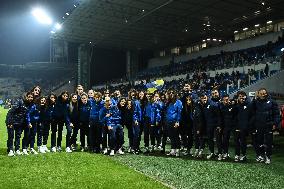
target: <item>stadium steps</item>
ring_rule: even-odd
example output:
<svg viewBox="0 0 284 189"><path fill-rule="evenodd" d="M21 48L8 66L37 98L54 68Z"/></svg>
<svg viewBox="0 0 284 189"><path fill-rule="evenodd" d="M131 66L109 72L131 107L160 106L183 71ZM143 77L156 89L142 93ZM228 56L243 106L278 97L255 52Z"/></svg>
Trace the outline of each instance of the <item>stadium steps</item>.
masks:
<svg viewBox="0 0 284 189"><path fill-rule="evenodd" d="M254 92L261 88L265 88L270 92L281 94L284 94L284 70L280 70L280 71L275 72L269 76L259 80L255 82L250 85L244 87L230 93L230 97L232 97L239 91L243 91L249 94L249 92Z"/></svg>

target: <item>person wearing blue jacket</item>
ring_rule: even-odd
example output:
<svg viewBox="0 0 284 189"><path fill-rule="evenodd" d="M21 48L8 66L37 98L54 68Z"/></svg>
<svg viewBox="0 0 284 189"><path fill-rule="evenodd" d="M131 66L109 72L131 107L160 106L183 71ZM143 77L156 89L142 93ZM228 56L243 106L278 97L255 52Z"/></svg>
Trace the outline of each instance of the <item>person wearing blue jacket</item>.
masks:
<svg viewBox="0 0 284 189"><path fill-rule="evenodd" d="M211 93L211 99L205 98L208 100L204 101L203 102L202 107L204 115L206 130L207 140L209 148L210 153L209 154L206 159L210 159L214 157L214 135L216 132L216 141L218 141L220 140L221 132L221 121L219 105L220 100L219 95L219 93L217 89L213 89ZM219 146L218 150L220 148Z"/></svg>
<svg viewBox="0 0 284 189"><path fill-rule="evenodd" d="M251 124L250 126L250 122L252 115L252 110L251 103L248 101L246 93L243 91L239 91L237 94L238 98L236 106L236 116L235 135L235 161L238 162L240 161L243 162L247 160L246 154L247 146L247 140L246 140Z"/></svg>
<svg viewBox="0 0 284 189"><path fill-rule="evenodd" d="M79 108L79 114L80 132L80 137L81 147L81 151L86 151L90 149L90 142L89 131L89 127L90 109L91 109L90 104L88 101L88 96L86 93L82 93L81 96L81 104ZM87 136L87 147L86 145L86 141L85 139Z"/></svg>
<svg viewBox="0 0 284 189"><path fill-rule="evenodd" d="M115 152L115 149L118 148L117 154L124 154L124 152L122 150L123 133L123 128L121 124L121 113L117 105L111 105L111 106L108 112L105 116L105 119L107 127L109 131L110 141L109 145L110 149L110 156L113 156Z"/></svg>
<svg viewBox="0 0 284 189"><path fill-rule="evenodd" d="M109 139L108 141L109 131L107 126L106 115L109 114L110 114L110 109L112 104L111 101L110 97L105 97L104 99L104 103L102 108L100 109L99 114L99 119L100 123L102 126L102 146L103 152L101 152L105 155L108 154Z"/></svg>
<svg viewBox="0 0 284 189"><path fill-rule="evenodd" d="M16 102L8 112L6 116L6 122L8 137L7 144L7 148L8 156L11 157L15 155L23 155L20 151L20 139L23 131L27 126L27 112L28 110L24 103L22 99L18 99ZM15 150L13 146L14 135L15 135L15 140L14 142L15 146Z"/></svg>
<svg viewBox="0 0 284 189"><path fill-rule="evenodd" d="M166 94L167 102L166 109L165 114L166 112L166 124L168 132L171 142L171 151L166 155L176 156L180 156L180 147L181 147L179 135L179 128L181 119L182 103L181 101L177 99L177 95L175 91L173 90L168 90Z"/></svg>
<svg viewBox="0 0 284 189"><path fill-rule="evenodd" d="M101 93L97 92L96 94L95 92L94 98L89 98L90 106L90 116L89 120L90 130L89 134L90 140L90 146L92 151L96 153L100 153L101 151L102 135L102 125L99 118L99 113L102 108L103 108L102 95Z"/></svg>
<svg viewBox="0 0 284 189"><path fill-rule="evenodd" d="M149 147L150 129L154 118L153 113L154 115L154 109L153 105L152 94L148 93L146 95L146 101L144 109L142 114L144 115L143 119L144 129L144 141L145 153L149 153L150 151Z"/></svg>
<svg viewBox="0 0 284 189"><path fill-rule="evenodd" d="M271 163L272 148L273 136L273 130L275 130L280 121L279 112L278 106L276 102L268 96L268 91L264 88L262 88L258 90L258 98L252 102L252 109L254 117L254 127L256 130L256 154L257 156L256 161L261 162L265 161L266 165Z"/></svg>
<svg viewBox="0 0 284 189"><path fill-rule="evenodd" d="M23 150L23 154L28 155L27 150L28 147L30 147L30 152L35 155L38 154L36 150L34 149L35 139L39 125L40 114L39 109L39 104L35 103L35 98L31 91L27 96L28 97L26 102L27 108L28 106L27 119L27 123L29 126L28 130L25 131L29 133L27 138L24 137L26 142L25 143L25 147ZM30 96L31 94L33 97L32 99Z"/></svg>
<svg viewBox="0 0 284 189"><path fill-rule="evenodd" d="M133 153L138 155L140 151L139 143L140 129L141 122L142 118L142 113L140 103L138 99L138 95L136 90L131 90L129 95L133 105L133 122L132 126L133 138Z"/></svg>
<svg viewBox="0 0 284 189"><path fill-rule="evenodd" d="M70 139L72 132L72 128L70 128L74 126L70 122L70 117L69 98L69 94L67 91L63 91L57 99L56 102L53 113L53 118L55 122L55 124L51 125L51 132L52 130L51 139L51 151L54 152L58 151L61 152L62 150L61 146L62 138L62 134L64 123L65 125L67 130L66 139L66 152L68 153L72 152L71 148ZM56 143L56 133L58 134L57 141L57 146Z"/></svg>
<svg viewBox="0 0 284 189"><path fill-rule="evenodd" d="M161 133L162 115L162 101L161 103L159 93L156 92L153 97L153 101L151 118L150 137L152 149L151 150L157 149L161 150L162 149L161 144Z"/></svg>

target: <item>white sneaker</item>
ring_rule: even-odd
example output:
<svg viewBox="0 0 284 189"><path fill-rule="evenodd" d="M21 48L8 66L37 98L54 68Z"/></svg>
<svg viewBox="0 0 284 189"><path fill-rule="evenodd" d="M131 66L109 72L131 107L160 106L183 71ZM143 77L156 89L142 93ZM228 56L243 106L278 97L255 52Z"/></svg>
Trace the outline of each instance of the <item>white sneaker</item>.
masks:
<svg viewBox="0 0 284 189"><path fill-rule="evenodd" d="M61 152L62 150L61 146L58 146L57 149L58 152Z"/></svg>
<svg viewBox="0 0 284 189"><path fill-rule="evenodd" d="M16 152L17 155L23 155L21 154L25 155L29 155L27 151L27 149L23 149L23 153L21 153L18 149ZM20 152L20 154L17 153Z"/></svg>
<svg viewBox="0 0 284 189"><path fill-rule="evenodd" d="M132 152L132 148L130 146L128 149L128 153L131 153Z"/></svg>
<svg viewBox="0 0 284 189"><path fill-rule="evenodd" d="M39 153L44 153L42 154L46 153L44 148L45 147L41 146L37 148L39 148L38 152L39 150Z"/></svg>
<svg viewBox="0 0 284 189"><path fill-rule="evenodd" d="M176 154L176 149L171 149L171 151L166 155L169 156L175 156Z"/></svg>
<svg viewBox="0 0 284 189"><path fill-rule="evenodd" d="M207 155L207 157L205 158L210 159L215 155L213 153L209 153L211 154Z"/></svg>
<svg viewBox="0 0 284 189"><path fill-rule="evenodd" d="M240 156L236 155L234 159L235 162L239 162L240 160Z"/></svg>
<svg viewBox="0 0 284 189"><path fill-rule="evenodd" d="M55 153L57 151L56 148L57 147L53 147L50 149L52 150L50 151Z"/></svg>
<svg viewBox="0 0 284 189"><path fill-rule="evenodd" d="M192 157L197 157L199 153L199 149L195 149L194 154L193 152Z"/></svg>
<svg viewBox="0 0 284 189"><path fill-rule="evenodd" d="M30 151L32 154L37 155L38 153L37 154L36 150L33 149L35 148L31 148Z"/></svg>
<svg viewBox="0 0 284 189"><path fill-rule="evenodd" d="M243 154L240 158L241 159L239 160L243 162L247 160L246 156L244 155Z"/></svg>
<svg viewBox="0 0 284 189"><path fill-rule="evenodd" d="M117 151L117 154L123 155L124 153L121 148Z"/></svg>
<svg viewBox="0 0 284 189"><path fill-rule="evenodd" d="M14 151L12 150L10 150L8 154L8 157L12 157L15 156Z"/></svg>
<svg viewBox="0 0 284 189"><path fill-rule="evenodd" d="M229 154L227 153L223 154L222 160L223 159L224 160L229 158Z"/></svg>
<svg viewBox="0 0 284 189"><path fill-rule="evenodd" d="M218 154L218 156L217 160L220 161L223 159L222 156L222 154Z"/></svg>
<svg viewBox="0 0 284 189"><path fill-rule="evenodd" d="M71 151L70 147L67 147L66 149L66 153L72 153L72 149Z"/></svg>
<svg viewBox="0 0 284 189"><path fill-rule="evenodd" d="M105 156L108 152L108 149L106 147L103 151L103 153Z"/></svg>
<svg viewBox="0 0 284 189"><path fill-rule="evenodd" d="M271 163L271 159L267 157L266 156L265 163L266 164L270 164Z"/></svg>
<svg viewBox="0 0 284 189"><path fill-rule="evenodd" d="M175 156L178 157L180 156L180 149L176 149L176 153Z"/></svg>
<svg viewBox="0 0 284 189"><path fill-rule="evenodd" d="M197 156L198 158L202 158L203 153L203 149L200 149Z"/></svg>
<svg viewBox="0 0 284 189"><path fill-rule="evenodd" d="M50 150L46 147L48 146L44 145L42 146L45 152L50 152Z"/></svg>
<svg viewBox="0 0 284 189"><path fill-rule="evenodd" d="M111 150L110 154L108 155L113 156L114 156L114 150Z"/></svg>
<svg viewBox="0 0 284 189"><path fill-rule="evenodd" d="M258 156L256 159L256 161L262 163L260 162L264 162L264 158L262 156Z"/></svg>

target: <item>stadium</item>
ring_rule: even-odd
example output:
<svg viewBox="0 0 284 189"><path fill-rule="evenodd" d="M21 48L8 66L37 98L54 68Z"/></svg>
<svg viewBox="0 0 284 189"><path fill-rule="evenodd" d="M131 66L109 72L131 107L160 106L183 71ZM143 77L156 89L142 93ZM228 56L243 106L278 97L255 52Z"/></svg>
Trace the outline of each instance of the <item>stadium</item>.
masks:
<svg viewBox="0 0 284 189"><path fill-rule="evenodd" d="M0 56L0 188L271 188L284 188L284 0L209 0L83 0L41 1L35 0L16 2L4 0L0 8L0 38L2 42Z"/></svg>

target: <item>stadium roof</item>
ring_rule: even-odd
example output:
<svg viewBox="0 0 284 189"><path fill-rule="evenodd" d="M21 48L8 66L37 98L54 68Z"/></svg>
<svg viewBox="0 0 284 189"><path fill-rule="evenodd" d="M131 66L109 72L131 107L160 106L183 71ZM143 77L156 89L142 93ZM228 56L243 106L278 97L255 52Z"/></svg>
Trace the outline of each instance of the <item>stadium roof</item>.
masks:
<svg viewBox="0 0 284 189"><path fill-rule="evenodd" d="M64 21L62 31L55 34L55 38L57 37L65 39L69 41L86 43L91 42L99 47L130 49L159 49L179 45L190 44L208 38L221 38L232 36L235 30L240 30L245 27L254 27L255 24L265 25L268 20L276 20L284 17L284 0L275 0L271 1L265 0L199 0L83 0Z"/></svg>

